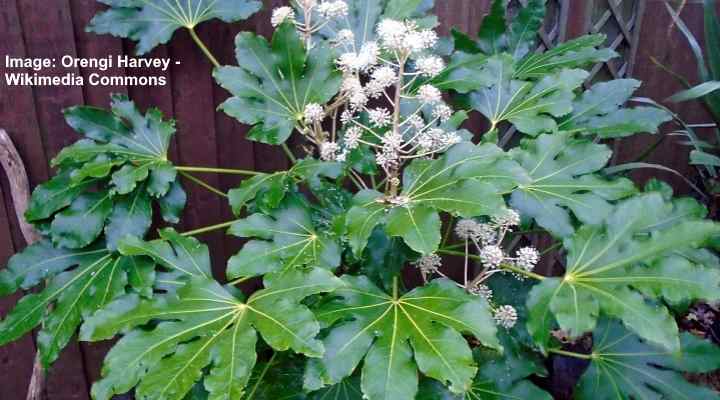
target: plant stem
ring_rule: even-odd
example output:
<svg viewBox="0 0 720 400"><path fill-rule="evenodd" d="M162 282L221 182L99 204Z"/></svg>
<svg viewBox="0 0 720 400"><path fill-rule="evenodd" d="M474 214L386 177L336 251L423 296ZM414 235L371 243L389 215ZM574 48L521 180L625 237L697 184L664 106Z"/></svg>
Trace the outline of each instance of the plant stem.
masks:
<svg viewBox="0 0 720 400"><path fill-rule="evenodd" d="M187 27L188 30L192 39L202 51L212 64L216 68L220 68L221 66L217 59L213 55L207 47L198 36L193 27Z"/></svg>
<svg viewBox="0 0 720 400"><path fill-rule="evenodd" d="M281 147L287 156L290 160L292 164L293 164L297 163L297 159L290 149L287 145L286 143L283 143Z"/></svg>
<svg viewBox="0 0 720 400"><path fill-rule="evenodd" d="M536 273L530 272L514 266L509 264L502 264L498 267L530 278L542 281L547 278ZM444 249L439 249L438 253L450 255L462 256L464 257L466 253ZM477 260L482 259L478 256L474 255L468 255L469 258Z"/></svg>
<svg viewBox="0 0 720 400"><path fill-rule="evenodd" d="M398 277L396 276L394 277L393 278L393 299L396 300L398 299Z"/></svg>
<svg viewBox="0 0 720 400"><path fill-rule="evenodd" d="M188 173L183 171L178 171L182 176L204 188L220 196L227 198L228 196L227 194L207 183L200 179L195 177Z"/></svg>
<svg viewBox="0 0 720 400"><path fill-rule="evenodd" d="M594 358L592 354L584 354L572 352L567 351L559 349L549 349L548 352L564 356L570 357L587 360L591 360Z"/></svg>
<svg viewBox="0 0 720 400"><path fill-rule="evenodd" d="M205 227L190 231L185 232L180 235L185 236L193 236L225 228L232 226L232 225L240 220L229 221L222 223L210 226Z"/></svg>
<svg viewBox="0 0 720 400"><path fill-rule="evenodd" d="M242 277L229 282L228 284L232 285L236 285L247 281L253 278L254 277Z"/></svg>
<svg viewBox="0 0 720 400"><path fill-rule="evenodd" d="M174 168L178 171L192 172L205 173L214 173L223 174L240 175L253 176L263 174L260 172L246 170L234 169L217 168L201 167L181 166L177 166Z"/></svg>

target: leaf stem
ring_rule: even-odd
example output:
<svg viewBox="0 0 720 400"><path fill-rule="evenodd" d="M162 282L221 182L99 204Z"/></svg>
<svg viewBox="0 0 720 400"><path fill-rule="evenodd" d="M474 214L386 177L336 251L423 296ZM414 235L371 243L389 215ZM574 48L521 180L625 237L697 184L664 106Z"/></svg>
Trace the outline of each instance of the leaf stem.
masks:
<svg viewBox="0 0 720 400"><path fill-rule="evenodd" d="M200 179L195 177L189 173L182 171L178 172L184 177L202 187L220 196L227 198L228 196L227 194Z"/></svg>
<svg viewBox="0 0 720 400"><path fill-rule="evenodd" d="M534 279L542 281L547 278L546 277L514 266L509 264L501 264L499 267L508 271L528 277ZM461 252L444 249L439 249L438 253L449 255L461 256L465 256L465 252ZM469 258L476 260L482 259L476 255L468 255Z"/></svg>
<svg viewBox="0 0 720 400"><path fill-rule="evenodd" d="M297 163L297 159L290 149L286 143L283 143L281 146L283 150L287 156L290 160L292 164L296 164Z"/></svg>
<svg viewBox="0 0 720 400"><path fill-rule="evenodd" d="M260 172L246 170L234 169L217 168L203 167L181 166L177 166L174 168L178 171L192 172L205 173L214 173L223 174L240 175L253 176L263 174Z"/></svg>
<svg viewBox="0 0 720 400"><path fill-rule="evenodd" d="M398 276L394 276L396 277L393 277L393 299L396 300L398 299Z"/></svg>
<svg viewBox="0 0 720 400"><path fill-rule="evenodd" d="M194 27L187 27L191 37L193 40L213 65L216 68L220 68L221 66L217 59L213 55L207 47L202 41L197 34L194 29Z"/></svg>
<svg viewBox="0 0 720 400"><path fill-rule="evenodd" d="M595 357L591 354L584 354L567 351L559 349L549 349L548 352L564 356L570 357L587 360L591 360Z"/></svg>
<svg viewBox="0 0 720 400"><path fill-rule="evenodd" d="M225 228L230 227L241 219L229 221L222 223L201 228L190 231L185 232L180 235L185 236L193 236Z"/></svg>
<svg viewBox="0 0 720 400"><path fill-rule="evenodd" d="M236 279L227 283L230 285L234 285L233 286L247 281L253 278L254 277L248 276L246 277L244 277Z"/></svg>

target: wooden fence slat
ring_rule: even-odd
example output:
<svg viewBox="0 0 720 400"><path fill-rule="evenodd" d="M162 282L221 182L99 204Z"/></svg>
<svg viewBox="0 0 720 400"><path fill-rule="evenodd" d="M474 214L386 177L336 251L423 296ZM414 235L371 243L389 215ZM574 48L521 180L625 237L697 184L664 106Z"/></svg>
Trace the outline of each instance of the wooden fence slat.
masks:
<svg viewBox="0 0 720 400"><path fill-rule="evenodd" d="M178 129L177 139L179 155L178 164L212 167L218 166L216 133L215 126L214 82L212 76L212 66L191 40L189 34L184 30L176 33L174 40L170 45L170 52L173 61L173 97ZM222 222L220 209L226 204L218 196L195 184L186 184L185 188L188 194L188 203L194 206L185 210L186 227L198 228ZM223 258L223 231L217 231L200 236L210 247L214 271L219 278L224 277L225 265ZM219 177L213 173L201 176L205 181L216 188L219 184ZM206 25L197 32L204 42L210 42L211 36L207 34ZM174 64L178 60L181 64Z"/></svg>
<svg viewBox="0 0 720 400"><path fill-rule="evenodd" d="M56 67L45 70L46 74L63 74L69 71L79 75L79 70L61 68L60 59L63 55L76 56L75 41L69 4L68 0L58 0L50 2L39 2L31 0L18 0L19 13L29 57L55 59ZM83 104L84 99L81 87L36 87L34 91L40 130L43 136L46 155L53 158L62 148L76 140L77 136L65 122L61 110L72 105ZM83 357L79 345L73 341L64 351L47 376L47 400L88 400L88 384L84 375ZM41 160L35 162L47 162Z"/></svg>

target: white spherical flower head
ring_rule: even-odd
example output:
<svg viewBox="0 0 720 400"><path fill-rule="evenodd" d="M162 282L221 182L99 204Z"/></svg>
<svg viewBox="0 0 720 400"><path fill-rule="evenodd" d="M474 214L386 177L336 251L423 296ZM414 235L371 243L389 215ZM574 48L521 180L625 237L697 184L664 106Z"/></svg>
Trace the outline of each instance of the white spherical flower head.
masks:
<svg viewBox="0 0 720 400"><path fill-rule="evenodd" d="M320 144L320 155L322 160L327 161L336 161L337 159L338 153L340 149L338 144L334 142L325 142Z"/></svg>
<svg viewBox="0 0 720 400"><path fill-rule="evenodd" d="M404 48L405 44L405 38L408 33L408 25L401 21L390 19L383 19L377 26L377 33L383 46L384 47L393 50L400 50Z"/></svg>
<svg viewBox="0 0 720 400"><path fill-rule="evenodd" d="M368 103L369 99L364 90L360 90L350 94L349 101L350 104L353 109L358 109L363 107Z"/></svg>
<svg viewBox="0 0 720 400"><path fill-rule="evenodd" d="M517 251L516 256L515 264L519 267L529 272L533 270L539 261L540 257L538 250L532 247L523 247Z"/></svg>
<svg viewBox="0 0 720 400"><path fill-rule="evenodd" d="M455 233L459 238L467 240L472 239L476 235L476 231L478 223L474 220L470 219L462 219L457 222L455 229Z"/></svg>
<svg viewBox="0 0 720 400"><path fill-rule="evenodd" d="M395 84L398 80L398 75L396 71L392 68L388 66L383 66L373 71L372 76L372 82L375 82L379 87L386 88Z"/></svg>
<svg viewBox="0 0 720 400"><path fill-rule="evenodd" d="M439 75L445 68L445 64L443 60L439 57L435 56L425 56L427 57L422 57L416 60L416 68L418 72L422 75L429 77L435 77Z"/></svg>
<svg viewBox="0 0 720 400"><path fill-rule="evenodd" d="M348 52L341 55L336 61L339 68L344 71L350 73L365 72L370 70L377 64L377 60L379 53L379 49L376 43L372 42L366 42L358 53L352 52Z"/></svg>
<svg viewBox="0 0 720 400"><path fill-rule="evenodd" d="M343 124L345 124L349 123L355 119L355 114L352 110L348 109L345 109L341 114L340 119Z"/></svg>
<svg viewBox="0 0 720 400"><path fill-rule="evenodd" d="M355 38L354 32L352 30L348 29L344 29L340 31L339 31L337 35L336 36L335 41L337 44L346 45L350 45L354 42Z"/></svg>
<svg viewBox="0 0 720 400"><path fill-rule="evenodd" d="M380 128L388 126L392 122L392 118L390 113L387 109L383 108L375 108L377 109L372 109L368 111L368 117L372 125L376 127Z"/></svg>
<svg viewBox="0 0 720 400"><path fill-rule="evenodd" d="M307 123L313 123L320 122L326 117L325 112L322 106L316 103L310 103L305 107L304 114L304 118Z"/></svg>
<svg viewBox="0 0 720 400"><path fill-rule="evenodd" d="M439 103L442 99L442 94L440 90L434 86L427 84L422 86L418 89L417 98L424 103L431 104Z"/></svg>
<svg viewBox="0 0 720 400"><path fill-rule="evenodd" d="M442 258L436 254L430 254L422 257L415 262L416 267L417 267L425 274L432 274L438 271L442 264Z"/></svg>
<svg viewBox="0 0 720 400"><path fill-rule="evenodd" d="M519 213L517 211L509 209L499 214L492 217L492 222L496 225L500 227L508 227L517 226L520 224L521 220Z"/></svg>
<svg viewBox="0 0 720 400"><path fill-rule="evenodd" d="M274 9L271 18L271 23L273 27L277 27L286 21L295 21L295 14L294 10L290 7L285 6Z"/></svg>
<svg viewBox="0 0 720 400"><path fill-rule="evenodd" d="M345 1L339 0L341 1L326 1L319 5L317 11L324 17L328 19L343 17L348 14L348 5Z"/></svg>
<svg viewBox="0 0 720 400"><path fill-rule="evenodd" d="M482 297L489 302L492 298L493 294L492 288L491 290L487 285L483 284L475 284L468 289L469 293L470 293L474 295Z"/></svg>
<svg viewBox="0 0 720 400"><path fill-rule="evenodd" d="M453 112L452 108L445 104L441 103L436 106L433 110L433 118L439 119L443 123L447 122L452 118Z"/></svg>
<svg viewBox="0 0 720 400"><path fill-rule="evenodd" d="M430 30L418 31L410 30L404 39L404 45L406 49L412 53L419 53L433 47L437 44L438 38L436 33Z"/></svg>
<svg viewBox="0 0 720 400"><path fill-rule="evenodd" d="M345 132L344 139L344 144L346 148L351 150L356 148L359 146L362 135L362 128L355 126L350 128Z"/></svg>
<svg viewBox="0 0 720 400"><path fill-rule="evenodd" d="M496 268L502 264L505 259L505 255L502 249L498 246L490 245L482 248L479 254L480 259L483 264L487 266L492 268Z"/></svg>
<svg viewBox="0 0 720 400"><path fill-rule="evenodd" d="M494 318L497 324L505 329L509 329L513 328L516 324L518 319L518 315L516 310L513 306L509 305L504 305L497 308L494 313Z"/></svg>
<svg viewBox="0 0 720 400"><path fill-rule="evenodd" d="M480 241L483 245L487 246L487 245L496 243L498 238L497 233L494 227L488 224L478 224L476 230L475 235L475 239Z"/></svg>

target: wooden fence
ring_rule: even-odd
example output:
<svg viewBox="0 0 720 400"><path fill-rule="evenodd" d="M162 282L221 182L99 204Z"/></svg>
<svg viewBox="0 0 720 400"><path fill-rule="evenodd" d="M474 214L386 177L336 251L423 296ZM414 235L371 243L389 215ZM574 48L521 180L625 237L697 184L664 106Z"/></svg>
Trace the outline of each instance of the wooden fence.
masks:
<svg viewBox="0 0 720 400"><path fill-rule="evenodd" d="M182 164L272 171L288 167L283 153L275 148L245 140L246 127L214 110L228 94L213 83L210 65L185 32L178 31L170 44L157 49L150 55L180 61L165 74L169 82L165 87L6 87L4 79L0 85L0 127L8 131L25 162L32 186L45 181L53 173L47 162L63 147L79 138L64 122L61 109L76 104L107 106L110 93L126 93L143 108L157 105L166 115L177 119L178 133L172 147L172 159ZM679 85L650 61L652 56L694 80L696 71L691 53L680 35L669 31L670 19L661 0L547 0L551 7L541 46L552 47L562 40L590 32L608 33L608 44L622 54L622 58L596 67L593 72L600 78L633 76L646 82L639 95L662 99L679 89ZM91 17L104 7L93 0L0 0L0 56L58 58L66 54L81 57L102 57L111 54L133 54L133 44L116 38L86 33L84 29ZM71 344L65 351L48 376L47 398L52 400L89 399L89 385L98 378L102 357L108 345ZM32 368L35 346L31 337L0 348L0 400L24 399ZM241 29L270 34L269 9L286 2L265 0L266 10L245 23L231 25L213 22L202 25L199 34L223 64L234 64L233 38ZM489 0L436 0L436 11L442 23L440 30L445 35L453 26L467 32L476 32L483 15L487 12ZM189 205L180 230L209 225L231 218L229 207L216 196L188 183ZM25 246L16 220L4 174L0 173L0 264ZM660 146L649 161L664 164L690 176L694 173L687 165L687 151L668 140ZM215 232L202 237L211 247L215 265L221 270L225 260L238 249L239 242ZM645 135L616 144L616 161L629 161L658 138ZM702 3L697 0L689 0L682 16L696 34L702 35ZM702 108L689 104L677 108L689 122L705 122L709 119ZM681 192L688 192L683 182L671 174L639 173L638 181L654 175L668 180ZM225 190L239 184L238 178L206 176L208 182ZM0 315L4 315L18 298L0 299ZM147 75L148 71L116 70L105 74L120 75L130 74ZM95 71L82 68L72 72L86 77Z"/></svg>

